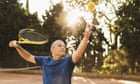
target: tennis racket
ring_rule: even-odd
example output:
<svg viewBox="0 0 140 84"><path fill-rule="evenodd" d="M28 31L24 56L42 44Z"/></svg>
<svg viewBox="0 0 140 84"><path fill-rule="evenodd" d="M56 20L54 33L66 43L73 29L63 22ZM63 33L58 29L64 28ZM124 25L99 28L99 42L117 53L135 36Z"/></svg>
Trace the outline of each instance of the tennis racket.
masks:
<svg viewBox="0 0 140 84"><path fill-rule="evenodd" d="M43 34L38 32L34 29L27 28L25 29L21 29L18 33L18 39L17 43L20 44L27 44L40 45L46 44L48 41L48 36L43 35Z"/></svg>

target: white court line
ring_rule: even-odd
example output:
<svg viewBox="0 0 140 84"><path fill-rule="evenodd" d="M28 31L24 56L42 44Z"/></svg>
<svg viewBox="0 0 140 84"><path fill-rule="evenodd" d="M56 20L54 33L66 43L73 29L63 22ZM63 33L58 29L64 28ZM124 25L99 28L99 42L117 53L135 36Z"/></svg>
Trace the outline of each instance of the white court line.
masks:
<svg viewBox="0 0 140 84"><path fill-rule="evenodd" d="M120 82L124 84L140 84L140 83L139 83L135 81L122 80L117 80Z"/></svg>

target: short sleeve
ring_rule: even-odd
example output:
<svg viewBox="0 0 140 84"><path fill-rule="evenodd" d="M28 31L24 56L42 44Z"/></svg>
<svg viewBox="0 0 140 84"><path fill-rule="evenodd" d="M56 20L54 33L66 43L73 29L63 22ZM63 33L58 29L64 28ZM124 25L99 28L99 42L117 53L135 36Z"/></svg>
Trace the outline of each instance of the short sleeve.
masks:
<svg viewBox="0 0 140 84"><path fill-rule="evenodd" d="M41 66L43 63L44 58L45 60L45 56L35 56L35 60L37 64L37 65Z"/></svg>
<svg viewBox="0 0 140 84"><path fill-rule="evenodd" d="M69 61L69 66L73 68L74 68L75 65L72 60L72 56L68 56L67 58Z"/></svg>

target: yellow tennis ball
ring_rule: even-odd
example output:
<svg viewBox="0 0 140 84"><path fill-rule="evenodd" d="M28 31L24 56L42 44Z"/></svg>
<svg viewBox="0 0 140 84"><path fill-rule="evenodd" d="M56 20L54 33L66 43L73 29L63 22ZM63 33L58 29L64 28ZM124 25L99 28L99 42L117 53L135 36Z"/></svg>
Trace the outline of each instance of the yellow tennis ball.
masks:
<svg viewBox="0 0 140 84"><path fill-rule="evenodd" d="M93 2L89 2L87 5L89 10L93 10L95 6L95 3Z"/></svg>

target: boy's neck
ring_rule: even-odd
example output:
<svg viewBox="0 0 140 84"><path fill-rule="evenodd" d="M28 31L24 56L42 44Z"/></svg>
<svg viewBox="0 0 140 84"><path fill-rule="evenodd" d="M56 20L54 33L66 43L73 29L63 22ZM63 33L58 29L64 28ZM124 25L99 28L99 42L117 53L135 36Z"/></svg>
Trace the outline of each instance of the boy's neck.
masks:
<svg viewBox="0 0 140 84"><path fill-rule="evenodd" d="M53 56L53 60L60 60L61 58L61 56Z"/></svg>

